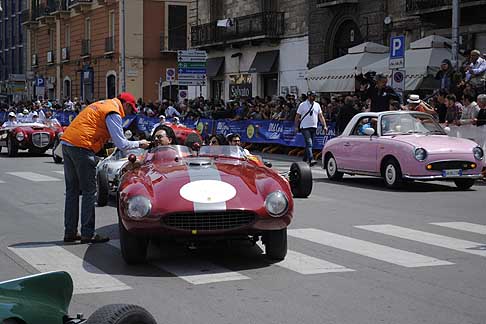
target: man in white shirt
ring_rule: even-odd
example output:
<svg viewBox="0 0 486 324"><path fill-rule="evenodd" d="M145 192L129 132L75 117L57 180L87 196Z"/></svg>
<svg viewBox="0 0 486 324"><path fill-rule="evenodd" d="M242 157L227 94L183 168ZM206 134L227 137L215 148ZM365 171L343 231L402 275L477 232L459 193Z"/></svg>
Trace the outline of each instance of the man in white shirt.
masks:
<svg viewBox="0 0 486 324"><path fill-rule="evenodd" d="M486 73L486 59L481 58L481 54L479 50L473 50L470 55L471 61L470 65L466 69L466 80L473 86L474 90L478 93L482 93L485 91Z"/></svg>
<svg viewBox="0 0 486 324"><path fill-rule="evenodd" d="M175 108L173 106L172 102L170 102L168 107L165 111L167 118L171 118L175 116L180 117L180 115L179 111Z"/></svg>
<svg viewBox="0 0 486 324"><path fill-rule="evenodd" d="M14 112L10 112L8 115L8 120L3 123L2 127L12 127L17 125L16 114Z"/></svg>
<svg viewBox="0 0 486 324"><path fill-rule="evenodd" d="M156 123L153 127L150 133L151 136L155 135L154 134L155 129L159 126L162 125L166 124L166 117L163 115L159 115L159 123Z"/></svg>
<svg viewBox="0 0 486 324"><path fill-rule="evenodd" d="M318 122L319 120L323 126L324 133L327 133L327 125L319 103L315 102L316 93L310 90L307 94L307 100L300 103L295 118L295 132L300 131L304 137L305 143L305 152L303 161L308 162L311 167L317 163L314 159L312 150Z"/></svg>

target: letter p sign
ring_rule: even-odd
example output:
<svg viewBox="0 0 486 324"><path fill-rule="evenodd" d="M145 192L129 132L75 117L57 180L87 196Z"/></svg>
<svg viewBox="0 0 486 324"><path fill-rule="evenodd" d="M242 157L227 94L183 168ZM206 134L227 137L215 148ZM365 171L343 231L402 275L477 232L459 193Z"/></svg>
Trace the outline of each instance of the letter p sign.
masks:
<svg viewBox="0 0 486 324"><path fill-rule="evenodd" d="M390 47L391 45L390 52L390 57L391 59L400 58L404 58L405 40L404 36L397 36L391 38Z"/></svg>

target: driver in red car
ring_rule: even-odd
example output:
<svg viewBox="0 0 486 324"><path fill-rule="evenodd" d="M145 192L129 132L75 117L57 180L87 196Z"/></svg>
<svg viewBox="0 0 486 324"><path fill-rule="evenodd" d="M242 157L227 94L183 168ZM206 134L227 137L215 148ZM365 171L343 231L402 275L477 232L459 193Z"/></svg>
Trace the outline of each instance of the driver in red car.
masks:
<svg viewBox="0 0 486 324"><path fill-rule="evenodd" d="M177 145L177 140L174 132L171 127L170 127L166 125L160 125L154 129L153 141L152 142L154 147L165 145Z"/></svg>

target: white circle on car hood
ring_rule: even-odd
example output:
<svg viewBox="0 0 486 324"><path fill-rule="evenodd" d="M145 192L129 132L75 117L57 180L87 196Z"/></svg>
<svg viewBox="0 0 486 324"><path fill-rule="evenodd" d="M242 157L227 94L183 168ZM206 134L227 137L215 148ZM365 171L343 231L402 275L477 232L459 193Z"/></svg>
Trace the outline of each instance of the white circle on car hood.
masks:
<svg viewBox="0 0 486 324"><path fill-rule="evenodd" d="M180 195L185 199L192 202L199 203L218 203L225 202L235 197L236 193L236 189L230 184L222 181L214 180L201 180L197 181L191 182L183 186L180 190Z"/></svg>

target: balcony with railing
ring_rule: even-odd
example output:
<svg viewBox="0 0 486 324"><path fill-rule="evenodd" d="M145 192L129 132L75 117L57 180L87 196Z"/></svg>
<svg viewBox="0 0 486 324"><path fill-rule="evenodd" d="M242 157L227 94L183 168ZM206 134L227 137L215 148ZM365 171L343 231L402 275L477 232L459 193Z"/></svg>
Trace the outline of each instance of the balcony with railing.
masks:
<svg viewBox="0 0 486 324"><path fill-rule="evenodd" d="M440 11L451 10L453 0L406 0L406 10L407 14L414 15L421 15L439 12ZM473 7L478 6L485 6L486 2L485 0L463 0L459 1L461 8ZM480 9L484 11L484 7Z"/></svg>
<svg viewBox="0 0 486 324"><path fill-rule="evenodd" d="M36 20L38 16L38 12L37 8L32 8L34 9L27 9L22 11L21 16L21 21L22 25L24 25L29 28L36 27L39 25L39 22Z"/></svg>
<svg viewBox="0 0 486 324"><path fill-rule="evenodd" d="M320 8L336 6L344 4L358 4L359 1L357 0L317 0L317 7Z"/></svg>
<svg viewBox="0 0 486 324"><path fill-rule="evenodd" d="M36 8L38 13L37 18L38 21L43 24L53 23L55 21L55 17L51 16L51 13L55 12L57 4L53 1L48 1L47 3L41 4Z"/></svg>
<svg viewBox="0 0 486 324"><path fill-rule="evenodd" d="M106 37L105 40L105 54L112 54L114 51L115 44L113 35L112 37Z"/></svg>
<svg viewBox="0 0 486 324"><path fill-rule="evenodd" d="M81 56L84 57L90 56L91 52L91 43L90 39L82 39L81 48Z"/></svg>
<svg viewBox="0 0 486 324"><path fill-rule="evenodd" d="M58 18L60 18L69 17L70 13L68 5L65 1L56 0L52 0L51 2L52 4L53 10L50 14L55 17Z"/></svg>
<svg viewBox="0 0 486 324"><path fill-rule="evenodd" d="M69 0L69 4L68 5L69 9L73 9L77 12L85 12L91 9L91 5L92 5L94 1L92 0Z"/></svg>
<svg viewBox="0 0 486 324"><path fill-rule="evenodd" d="M193 47L207 47L216 46L227 43L234 43L243 42L249 40L270 38L277 39L281 37L284 33L284 12L264 12L251 15L238 17L228 20L228 24L224 27L219 27L216 21L201 25L191 27L191 43Z"/></svg>

